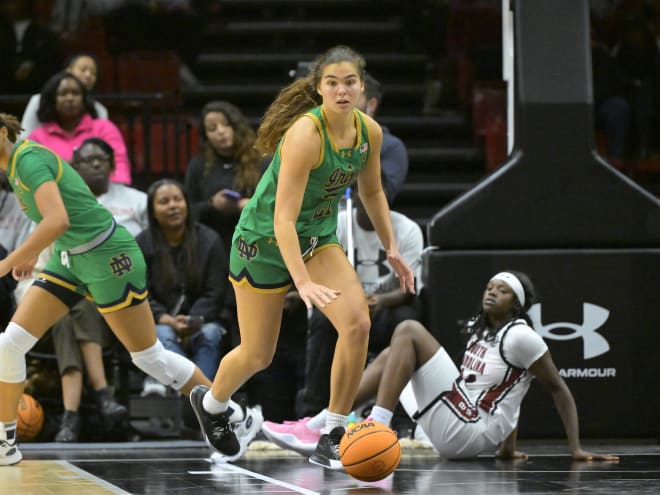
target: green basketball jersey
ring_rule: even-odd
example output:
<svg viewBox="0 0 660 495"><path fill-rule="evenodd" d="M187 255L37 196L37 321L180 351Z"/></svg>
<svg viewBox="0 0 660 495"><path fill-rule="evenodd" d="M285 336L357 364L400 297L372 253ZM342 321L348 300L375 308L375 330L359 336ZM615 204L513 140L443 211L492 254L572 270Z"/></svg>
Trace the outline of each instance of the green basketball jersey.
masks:
<svg viewBox="0 0 660 495"><path fill-rule="evenodd" d="M311 170L296 225L296 231L300 237L328 236L335 233L337 225L338 204L345 191L355 180L359 171L367 161L371 150L367 128L362 114L358 109L354 110L354 117L357 130L357 141L354 147L350 148L337 149L331 140L321 105L307 112L305 116L313 120L321 137L321 152L318 164ZM243 210L234 237L241 236L248 242L252 242L260 237L274 237L274 210L278 178L282 160L281 153L282 139L279 143L272 160L258 184L255 193Z"/></svg>
<svg viewBox="0 0 660 495"><path fill-rule="evenodd" d="M47 148L31 141L23 140L15 146L10 157L7 173L8 179L23 210L30 219L37 223L41 221L42 217L35 203L34 193L40 185L48 181L56 181L69 218L70 225L66 232L55 241L55 248L66 250L87 243L112 226L112 214L99 203L79 174L68 164Z"/></svg>

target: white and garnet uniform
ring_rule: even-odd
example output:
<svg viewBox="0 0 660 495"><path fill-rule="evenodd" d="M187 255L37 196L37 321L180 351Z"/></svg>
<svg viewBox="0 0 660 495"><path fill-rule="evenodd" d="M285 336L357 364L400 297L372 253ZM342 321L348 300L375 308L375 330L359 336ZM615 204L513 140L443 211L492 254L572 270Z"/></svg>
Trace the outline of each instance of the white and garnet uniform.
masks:
<svg viewBox="0 0 660 495"><path fill-rule="evenodd" d="M420 410L415 418L440 454L449 458L471 457L484 452L494 450L517 426L521 402L529 387L533 376L526 370L548 350L545 342L524 320L520 319L511 322L498 331L494 339L487 341L482 338L472 337L465 352L460 372L443 348L414 373L410 383Z"/></svg>

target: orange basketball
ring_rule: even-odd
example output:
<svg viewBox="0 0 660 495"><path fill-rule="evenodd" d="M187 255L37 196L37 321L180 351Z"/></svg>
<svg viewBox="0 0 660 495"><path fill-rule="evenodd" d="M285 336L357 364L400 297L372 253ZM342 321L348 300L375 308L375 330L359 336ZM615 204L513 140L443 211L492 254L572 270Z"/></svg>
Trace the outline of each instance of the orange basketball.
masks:
<svg viewBox="0 0 660 495"><path fill-rule="evenodd" d="M44 412L40 404L30 395L26 394L22 394L19 403L17 414L17 434L20 441L29 441L35 439L42 429L44 424Z"/></svg>
<svg viewBox="0 0 660 495"><path fill-rule="evenodd" d="M340 442L339 453L342 464L346 472L355 478L362 481L377 481L384 478L394 471L400 462L401 450L397 435L393 430L381 423L369 420L356 424L345 433Z"/></svg>

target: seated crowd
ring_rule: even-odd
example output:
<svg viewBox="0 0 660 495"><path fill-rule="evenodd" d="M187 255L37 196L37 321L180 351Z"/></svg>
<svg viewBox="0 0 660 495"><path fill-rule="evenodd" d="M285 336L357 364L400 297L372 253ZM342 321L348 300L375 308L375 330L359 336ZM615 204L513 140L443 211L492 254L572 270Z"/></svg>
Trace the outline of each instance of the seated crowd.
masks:
<svg viewBox="0 0 660 495"><path fill-rule="evenodd" d="M32 95L22 115L23 137L48 147L77 170L102 205L135 237L146 261L150 305L160 341L166 349L190 358L211 381L222 356L240 341L235 302L227 277L228 256L234 229L267 164L255 149L256 133L241 110L227 101L210 101L202 107L199 118L200 139L198 152L185 164L185 177L162 177L149 184L146 193L132 186L131 165L124 136L104 105L92 96L99 70L94 56L79 53L41 78L38 86L29 77L11 87L14 92ZM107 324L92 303L84 299L50 330L50 347L45 350L55 356L59 397L54 428L45 430L39 439L72 442L86 439L85 426L95 421L102 426L105 439L126 439L131 415L129 397L175 398L179 395L120 359L120 366L130 367L134 380L119 384L107 370L107 355L119 353ZM288 419L306 418L288 429L319 425L330 395L330 377L336 334L330 322L316 308L309 312L294 289L289 291L283 315L282 333L272 365L248 381L241 396L251 405L260 405L272 437L281 433L276 424ZM345 249L352 243L351 257L369 304L371 321L369 348L371 360L387 351L402 321L423 319L420 298L400 291L397 279L360 199L358 190L353 191L351 211L344 210L339 217L337 236ZM381 154L383 188L390 206L402 188L409 168L405 144L384 127ZM32 229L3 176L0 194L0 258L20 244ZM415 272L418 294L421 287L421 257L425 242L419 224L404 215L392 210L392 224L401 255ZM31 280L16 283L9 274L0 280L0 325L4 327ZM369 74L358 108L375 119L382 94L381 85ZM199 432L196 418L184 412L184 423ZM34 274L48 261L51 250L42 252ZM302 431L316 442L320 428L312 428L315 432ZM183 410L189 409L188 397L180 397ZM93 407L82 407L86 397L92 397ZM129 387L121 399L118 387ZM35 384L32 389L37 398L41 392ZM300 450L313 450L312 445L303 445ZM50 59L62 63L59 55Z"/></svg>
<svg viewBox="0 0 660 495"><path fill-rule="evenodd" d="M226 101L212 101L203 106L199 116L200 148L187 164L182 183L173 178L160 178L149 185L146 193L131 186L131 168L123 136L102 104L92 97L98 70L94 56L79 54L68 59L63 70L48 78L39 94L32 95L22 117L23 137L49 147L78 171L99 201L111 211L116 222L126 227L136 238L145 257L151 306L159 338L166 348L191 358L209 379L214 378L221 356L239 342L235 303L227 278L228 249L235 226L267 163L255 150L256 133L238 107ZM115 373L108 374L108 358L120 351L107 325L91 302L84 300L50 330L50 338L38 348L55 356L60 395L55 402L56 427L45 430L39 439L72 442L88 439L91 425L101 425L104 434L93 438L126 439L131 397L175 397L180 395L133 368L130 373L140 376L125 383L112 383ZM284 332L273 365L247 382L242 395L247 403L262 405L266 419L276 421L321 411L328 399L329 380L334 331L319 311L310 316L294 290L290 292L283 317ZM394 272L387 264L383 249L355 193L352 219L356 267L370 302L373 320L371 352L377 353L386 347L397 323L417 316L416 302L409 297L393 297ZM383 182L390 203L401 189L408 170L407 152L401 140L386 131L382 150ZM0 243L9 251L22 242L32 228L5 182L0 210ZM393 222L403 255L411 265L418 266L424 242L420 226L399 213L393 213ZM383 93L379 83L369 74L359 107L373 117ZM10 276L2 280L7 303L2 316L6 320L32 280L23 280L17 286ZM198 430L186 397L180 398L188 428ZM345 242L347 217L342 215L338 235ZM44 250L33 275L45 264L52 250ZM39 382L29 389L39 398ZM117 393L123 385L132 389Z"/></svg>

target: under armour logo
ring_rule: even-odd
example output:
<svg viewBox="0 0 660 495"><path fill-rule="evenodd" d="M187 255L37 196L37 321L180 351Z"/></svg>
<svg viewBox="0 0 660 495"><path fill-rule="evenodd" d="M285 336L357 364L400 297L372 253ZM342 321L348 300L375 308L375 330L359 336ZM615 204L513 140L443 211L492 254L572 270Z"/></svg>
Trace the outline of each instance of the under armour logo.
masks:
<svg viewBox="0 0 660 495"><path fill-rule="evenodd" d="M132 267L132 262L131 258L124 253L122 253L118 256L112 258L110 264L113 274L118 276L122 276L126 273L131 271Z"/></svg>
<svg viewBox="0 0 660 495"><path fill-rule="evenodd" d="M608 341L601 335L595 332L608 320L610 311L600 306L584 302L583 305L583 321L582 325L568 322L559 322L546 325L542 325L541 310L541 303L534 304L530 309L528 313L534 327L540 335L544 338L561 341L579 338L583 338L583 353L584 359L588 359L598 356L607 352L610 348ZM561 328L573 330L573 332L564 334L553 333L553 330Z"/></svg>

